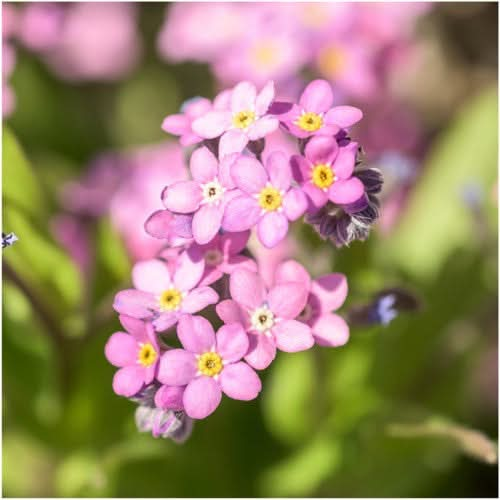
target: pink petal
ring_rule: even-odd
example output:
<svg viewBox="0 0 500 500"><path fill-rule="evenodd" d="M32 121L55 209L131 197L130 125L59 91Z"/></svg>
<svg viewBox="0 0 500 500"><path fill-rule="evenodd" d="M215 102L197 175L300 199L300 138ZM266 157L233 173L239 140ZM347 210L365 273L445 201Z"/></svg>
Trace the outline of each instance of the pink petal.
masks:
<svg viewBox="0 0 500 500"><path fill-rule="evenodd" d="M292 319L298 316L304 308L307 302L308 294L308 290L305 283L292 282L281 283L277 284L269 291L267 301L272 312L279 318Z"/></svg>
<svg viewBox="0 0 500 500"><path fill-rule="evenodd" d="M287 155L281 151L274 151L269 156L266 163L266 169L268 172L271 184L277 189L283 191L287 191L290 186L292 178L292 174L291 169Z"/></svg>
<svg viewBox="0 0 500 500"><path fill-rule="evenodd" d="M255 105L255 109L257 116L262 116L266 113L274 98L275 94L274 81L269 81L263 88L259 93L256 98Z"/></svg>
<svg viewBox="0 0 500 500"><path fill-rule="evenodd" d="M283 262L276 268L274 280L275 280L275 283L294 282L299 282L305 289L309 290L311 285L311 279L309 274L305 268L301 264L294 260L288 260Z"/></svg>
<svg viewBox="0 0 500 500"><path fill-rule="evenodd" d="M312 325L312 332L317 344L326 347L335 347L344 345L349 340L349 327L343 318L335 314L328 313L319 317Z"/></svg>
<svg viewBox="0 0 500 500"><path fill-rule="evenodd" d="M207 266L205 270L199 285L201 287L209 286L219 280L225 274L222 270L216 267L215 268Z"/></svg>
<svg viewBox="0 0 500 500"><path fill-rule="evenodd" d="M161 313L157 318L153 320L152 324L154 328L157 332L163 332L167 330L177 323L179 318L180 314L179 312L169 312L167 313Z"/></svg>
<svg viewBox="0 0 500 500"><path fill-rule="evenodd" d="M245 133L238 129L234 129L228 131L223 134L220 140L219 145L219 157L223 159L236 153L240 153L244 150L248 143L248 137Z"/></svg>
<svg viewBox="0 0 500 500"><path fill-rule="evenodd" d="M260 220L257 227L257 232L260 242L267 248L272 248L285 238L288 231L288 220L282 213L276 212L267 212Z"/></svg>
<svg viewBox="0 0 500 500"><path fill-rule="evenodd" d="M201 137L211 139L219 136L231 126L232 120L231 112L225 111L209 111L209 112L193 121L191 127L194 132Z"/></svg>
<svg viewBox="0 0 500 500"><path fill-rule="evenodd" d="M314 305L322 312L328 312L336 310L344 303L348 292L348 285L345 275L338 273L331 273L314 280L311 285L311 298L314 302Z"/></svg>
<svg viewBox="0 0 500 500"><path fill-rule="evenodd" d="M313 81L307 85L300 98L299 105L307 112L311 112L320 113L325 112L330 109L333 103L333 93L330 84L325 80L318 80Z"/></svg>
<svg viewBox="0 0 500 500"><path fill-rule="evenodd" d="M188 314L183 314L179 320L177 330L178 337L185 350L193 353L200 354L210 351L215 347L216 339L214 330L210 322L206 319L200 316L192 316Z"/></svg>
<svg viewBox="0 0 500 500"><path fill-rule="evenodd" d="M249 338L250 344L248 353L245 357L245 361L254 368L259 370L266 369L273 361L276 355L276 345L274 339L262 334L249 334Z"/></svg>
<svg viewBox="0 0 500 500"><path fill-rule="evenodd" d="M183 386L187 384L196 376L197 370L197 365L195 356L193 353L180 349L174 349L165 352L161 357L158 372L157 379L163 384L175 386Z"/></svg>
<svg viewBox="0 0 500 500"><path fill-rule="evenodd" d="M358 151L358 143L352 142L346 146L339 149L337 157L333 166L337 178L341 180L347 179L351 176L354 169L357 151Z"/></svg>
<svg viewBox="0 0 500 500"><path fill-rule="evenodd" d="M112 335L107 342L105 348L105 355L108 361L113 365L117 367L123 367L136 364L138 351L138 346L136 340L130 335L121 332L117 332Z"/></svg>
<svg viewBox="0 0 500 500"><path fill-rule="evenodd" d="M190 168L193 179L198 183L206 183L212 181L217 176L219 167L217 159L206 147L200 147L193 152L190 159Z"/></svg>
<svg viewBox="0 0 500 500"><path fill-rule="evenodd" d="M221 154L221 147L219 142L219 154L220 158L219 171L219 181L224 187L228 189L232 189L236 187L232 178L231 173L231 169L236 160L240 157L240 153Z"/></svg>
<svg viewBox="0 0 500 500"><path fill-rule="evenodd" d="M200 252L191 251L191 252L184 251L180 255L176 262L176 268L173 274L173 281L176 288L182 291L187 291L193 289L200 281L204 271L205 266L205 262Z"/></svg>
<svg viewBox="0 0 500 500"><path fill-rule="evenodd" d="M220 246L223 253L227 255L234 255L240 253L246 246L248 242L250 235L250 231L243 231L236 233L226 233L221 236L220 241Z"/></svg>
<svg viewBox="0 0 500 500"><path fill-rule="evenodd" d="M129 289L117 293L114 299L113 307L118 313L127 315L135 318L142 319L149 318L153 315L154 311L158 310L158 303L152 294L133 289Z"/></svg>
<svg viewBox="0 0 500 500"><path fill-rule="evenodd" d="M263 281L257 274L244 269L236 269L230 276L230 293L232 298L239 304L248 309L252 310L262 305L266 297L266 290Z"/></svg>
<svg viewBox="0 0 500 500"><path fill-rule="evenodd" d="M231 110L234 112L255 110L256 94L256 90L255 85L248 81L244 81L236 85L233 90L231 96Z"/></svg>
<svg viewBox="0 0 500 500"><path fill-rule="evenodd" d="M225 324L238 323L243 323L243 314L241 309L238 305L236 301L228 299L220 302L216 307L216 311L218 315L222 320Z"/></svg>
<svg viewBox="0 0 500 500"><path fill-rule="evenodd" d="M309 211L314 212L318 210L325 205L328 201L328 192L326 192L309 182L306 182L302 187L303 192L305 193L309 200L308 209Z"/></svg>
<svg viewBox="0 0 500 500"><path fill-rule="evenodd" d="M163 122L161 127L164 131L178 136L183 134L190 130L190 121L185 115L181 114L175 114L166 117Z"/></svg>
<svg viewBox="0 0 500 500"><path fill-rule="evenodd" d="M173 215L170 211L166 210L158 210L151 215L146 221L144 225L145 231L151 236L160 239L165 239L169 237L172 233L172 229Z"/></svg>
<svg viewBox="0 0 500 500"><path fill-rule="evenodd" d="M206 98L199 97L189 100L189 102L184 104L181 109L183 110L188 117L192 119L200 116L211 110L212 104L210 100Z"/></svg>
<svg viewBox="0 0 500 500"><path fill-rule="evenodd" d="M293 155L290 159L291 170L294 179L299 183L303 183L307 181L311 178L312 165L308 160L303 157L299 155Z"/></svg>
<svg viewBox="0 0 500 500"><path fill-rule="evenodd" d="M264 137L276 131L279 127L279 120L271 116L266 116L255 121L249 128L247 134L249 139L253 141Z"/></svg>
<svg viewBox="0 0 500 500"><path fill-rule="evenodd" d="M116 394L126 397L131 397L138 393L144 384L144 368L141 366L127 366L122 368L115 373L113 380L113 389Z"/></svg>
<svg viewBox="0 0 500 500"><path fill-rule="evenodd" d="M361 110L357 108L350 106L336 106L328 111L325 116L325 121L328 123L332 123L342 128L348 128L358 122L363 118L363 114Z"/></svg>
<svg viewBox="0 0 500 500"><path fill-rule="evenodd" d="M227 204L222 221L222 228L227 231L232 232L238 232L245 231L254 226L259 219L261 210L257 202L253 197L243 194L233 199Z"/></svg>
<svg viewBox="0 0 500 500"><path fill-rule="evenodd" d="M233 165L231 169L231 175L233 180L238 188L247 193L251 194L260 192L266 184L268 180L267 172L259 161L253 158L246 156L241 156Z"/></svg>
<svg viewBox="0 0 500 500"><path fill-rule="evenodd" d="M323 135L319 135L312 137L305 147L305 156L313 165L324 164L332 164L338 154L339 150L337 142L334 137Z"/></svg>
<svg viewBox="0 0 500 500"><path fill-rule="evenodd" d="M176 386L171 386L163 385L158 390L155 395L154 400L156 406L163 409L168 410L180 411L184 409L183 402L183 397L185 389L184 387Z"/></svg>
<svg viewBox="0 0 500 500"><path fill-rule="evenodd" d="M222 395L221 387L213 378L202 376L189 383L185 390L183 398L183 402L185 410L188 416L194 419L203 419L213 413L220 403Z"/></svg>
<svg viewBox="0 0 500 500"><path fill-rule="evenodd" d="M197 211L194 216L192 225L193 237L198 244L205 244L211 241L216 235L220 229L224 212L222 206L206 204Z"/></svg>
<svg viewBox="0 0 500 500"><path fill-rule="evenodd" d="M136 341L141 342L147 342L152 332L148 331L147 323L139 319L128 316L122 314L119 317L120 322L125 329Z"/></svg>
<svg viewBox="0 0 500 500"><path fill-rule="evenodd" d="M307 197L301 189L297 188L291 188L284 197L283 204L284 211L286 215L289 220L294 221L301 217L304 214L308 207L308 201Z"/></svg>
<svg viewBox="0 0 500 500"><path fill-rule="evenodd" d="M231 324L222 326L217 333L217 352L222 357L225 362L233 363L243 358L247 353L249 346L248 336L241 323L233 323Z"/></svg>
<svg viewBox="0 0 500 500"><path fill-rule="evenodd" d="M162 200L167 209L179 213L191 213L197 210L202 199L202 192L198 183L194 181L180 181L169 186L163 191Z"/></svg>
<svg viewBox="0 0 500 500"><path fill-rule="evenodd" d="M152 259L150 260L137 262L132 269L132 281L135 288L141 291L156 294L158 294L167 289L168 289L171 283L170 273L167 266L164 262L157 259Z"/></svg>
<svg viewBox="0 0 500 500"><path fill-rule="evenodd" d="M225 274L232 274L235 270L239 268L243 268L248 270L252 272L257 272L258 267L255 261L251 258L241 255L234 255L229 257L225 263L221 264L221 268Z"/></svg>
<svg viewBox="0 0 500 500"><path fill-rule="evenodd" d="M197 312L203 309L209 305L214 304L218 302L219 298L218 294L211 288L207 286L199 287L191 291L183 300L181 304L181 308L182 312L192 314Z"/></svg>
<svg viewBox="0 0 500 500"><path fill-rule="evenodd" d="M225 367L220 376L220 384L223 392L230 398L238 400L248 401L256 398L262 389L261 381L255 371L247 364L243 362L239 362Z"/></svg>
<svg viewBox="0 0 500 500"><path fill-rule="evenodd" d="M277 323L273 328L273 332L276 340L276 344L279 349L286 352L297 352L309 349L314 345L314 339L311 332L311 328L307 325L301 322L293 320L288 320Z"/></svg>
<svg viewBox="0 0 500 500"><path fill-rule="evenodd" d="M337 181L329 188L329 199L333 202L339 204L350 204L360 199L364 193L364 185L357 177L353 177L349 179Z"/></svg>

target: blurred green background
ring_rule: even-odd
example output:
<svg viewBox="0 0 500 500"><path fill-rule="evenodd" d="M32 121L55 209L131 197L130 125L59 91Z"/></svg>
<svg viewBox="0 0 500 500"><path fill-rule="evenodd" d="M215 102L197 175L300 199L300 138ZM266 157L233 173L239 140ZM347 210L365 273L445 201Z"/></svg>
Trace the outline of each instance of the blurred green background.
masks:
<svg viewBox="0 0 500 500"><path fill-rule="evenodd" d="M21 49L11 84L16 93L18 106L3 128L3 229L15 232L21 240L3 251L3 496L229 497L280 496L352 497L373 496L497 497L496 439L498 431L497 372L497 178L498 118L496 71L497 8L495 3L457 14L450 6L438 5L428 17L422 33L443 48L445 63L460 69L463 85L436 116L429 105L419 108L429 139L420 177L394 231L388 236L374 229L368 241L338 251L319 240L311 231L296 228L300 246L296 258L305 264L319 258L321 271L335 270L347 274L351 291L345 308L368 299L381 288L396 285L408 287L424 300L421 312L399 316L387 328L352 329L350 342L340 349L315 349L295 355L283 353L262 376L264 389L259 400L244 404L225 398L215 415L196 424L192 437L183 445L138 434L133 421L134 404L113 394L111 384L114 368L103 358L104 343L120 326L110 307L112 294L129 283L131 265L122 241L105 216L90 227L94 251L92 281L85 287L75 264L50 234L49 219L60 210L57 194L62 183L83 174L90 159L99 152L165 140L160 124L166 115L177 111L183 100L195 95L214 96L216 86L207 67L190 63L170 65L158 59L154 40L164 14L164 4L140 4L140 26L145 48L140 66L126 80L108 84L69 84L56 79L37 58ZM460 192L471 183L482 188L483 197L474 211L464 202ZM446 79L433 91L447 95ZM472 66L481 77L469 82Z"/></svg>

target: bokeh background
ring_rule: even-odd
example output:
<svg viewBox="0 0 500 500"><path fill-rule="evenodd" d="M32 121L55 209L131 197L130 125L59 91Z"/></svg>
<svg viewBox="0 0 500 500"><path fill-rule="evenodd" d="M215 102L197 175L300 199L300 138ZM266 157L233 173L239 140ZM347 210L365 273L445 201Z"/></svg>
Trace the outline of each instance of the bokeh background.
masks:
<svg viewBox="0 0 500 500"><path fill-rule="evenodd" d="M496 441L498 428L497 251L497 47L498 15L496 3L307 4L3 3L3 231L14 231L20 240L3 251L3 496L249 497L254 496L308 496L331 497L382 496L497 497ZM289 252L316 275L333 270L347 274L351 291L344 309L369 301L382 287L402 286L420 297L421 310L398 316L388 327L352 328L350 342L340 349L317 349L294 355L281 354L263 375L264 391L258 400L247 404L225 398L216 414L196 425L192 436L183 446L136 432L133 416L135 405L112 393L113 370L102 354L107 337L120 327L110 303L115 292L129 284L132 262L154 255L162 245L145 234L141 225L149 213L161 206L159 194L176 170L183 169L184 153L174 138L161 130L162 120L192 96L208 96L245 78L258 84L274 78L281 98L295 98L307 82L321 76L333 84L337 104L346 103L362 107L366 118L351 133L363 145L366 163L381 168L385 177L381 217L368 240L338 250L298 224L282 254Z"/></svg>

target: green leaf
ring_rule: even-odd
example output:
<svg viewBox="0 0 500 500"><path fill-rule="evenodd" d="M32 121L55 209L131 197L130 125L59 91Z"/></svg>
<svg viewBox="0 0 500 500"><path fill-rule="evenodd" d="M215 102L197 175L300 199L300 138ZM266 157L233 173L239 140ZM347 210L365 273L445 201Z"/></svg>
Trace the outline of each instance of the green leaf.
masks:
<svg viewBox="0 0 500 500"><path fill-rule="evenodd" d="M413 275L431 279L455 249L473 246L475 237L473 217L462 196L463 188L472 183L481 185L486 193L490 193L497 174L498 125L497 120L497 89L489 89L478 96L465 106L451 125L436 142L428 157L421 178L415 187L401 223L393 235L377 248L381 259L398 264Z"/></svg>
<svg viewBox="0 0 500 500"><path fill-rule="evenodd" d="M314 422L315 415L312 400L314 393L315 375L313 354L310 350L292 355L281 354L273 364L273 369L269 376L266 389L262 403L264 418L270 431L278 438L286 443L295 444L302 441L309 435Z"/></svg>

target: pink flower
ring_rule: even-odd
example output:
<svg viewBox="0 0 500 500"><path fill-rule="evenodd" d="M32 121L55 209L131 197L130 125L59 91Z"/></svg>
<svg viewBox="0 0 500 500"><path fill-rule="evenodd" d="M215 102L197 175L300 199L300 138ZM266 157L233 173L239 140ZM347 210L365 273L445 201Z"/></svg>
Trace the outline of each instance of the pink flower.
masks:
<svg viewBox="0 0 500 500"><path fill-rule="evenodd" d="M287 156L279 150L269 155L265 167L254 158L242 156L231 166L231 175L236 185L243 193L232 200L228 203L222 223L223 229L231 232L248 230L257 224L257 234L263 245L269 248L273 247L285 237L288 231L289 222L297 219L303 215L307 207L307 200L305 195L300 189L291 187L291 170Z"/></svg>
<svg viewBox="0 0 500 500"><path fill-rule="evenodd" d="M207 286L198 286L204 271L204 260L193 261L187 253L183 252L177 260L172 271L164 261L156 259L138 262L133 268L132 279L135 289L124 290L118 293L115 297L113 308L118 312L139 319L150 319L158 332L166 330L177 322L182 313L192 314L201 310L210 304L218 302L218 294L211 288Z"/></svg>
<svg viewBox="0 0 500 500"><path fill-rule="evenodd" d="M333 101L333 93L330 84L324 80L315 80L308 84L301 95L298 105L293 105L290 111L280 117L281 120L289 131L295 136L301 138L305 138L315 134L332 135L336 134L340 129L347 128L358 122L363 116L361 111L357 108L349 106L342 106L332 107Z"/></svg>
<svg viewBox="0 0 500 500"><path fill-rule="evenodd" d="M218 314L226 324L241 323L245 326L249 335L250 344L245 360L253 367L257 369L266 369L276 356L276 348L286 352L296 352L306 350L313 346L314 340L309 326L295 319L305 307L308 294L308 290L303 283L293 282L281 282L267 290L261 277L257 274L244 269L238 269L230 275L230 292L233 300L226 300L219 303L216 308Z"/></svg>
<svg viewBox="0 0 500 500"><path fill-rule="evenodd" d="M339 147L334 137L319 135L310 139L305 148L305 157L294 155L291 159L292 170L295 179L309 197L311 202L311 211L316 211L330 201L343 205L353 203L361 198L364 194L364 185L358 178L352 176L355 165L358 146L357 142L351 142L343 147Z"/></svg>
<svg viewBox="0 0 500 500"><path fill-rule="evenodd" d="M224 325L215 333L209 321L199 316L184 315L180 318L177 330L180 341L184 349L175 349L165 352L161 359L158 374L159 381L170 386L186 386L182 398L184 408L188 416L195 419L203 419L213 413L220 403L223 392L232 399L248 401L256 398L261 390L261 381L253 369L241 360L247 352L249 345L248 337L241 324Z"/></svg>
<svg viewBox="0 0 500 500"><path fill-rule="evenodd" d="M190 168L193 180L177 182L167 187L162 194L162 199L166 208L173 212L185 214L193 214L192 229L194 240L200 244L205 244L211 241L220 229L227 203L235 194L233 181L228 170L234 158L227 157L219 163L216 158L205 146L198 149L191 155Z"/></svg>
<svg viewBox="0 0 500 500"><path fill-rule="evenodd" d="M274 98L274 83L271 81L266 84L259 94L253 84L245 81L236 85L232 91L229 109L210 111L193 122L192 127L193 131L202 138L211 139L221 136L219 147L219 154L221 158L229 154L242 151L246 146L249 140L253 141L259 139L276 130L279 125L279 121L267 113L270 105Z"/></svg>
<svg viewBox="0 0 500 500"><path fill-rule="evenodd" d="M255 272L257 268L256 262L251 258L240 254L245 248L249 238L250 233L247 231L239 233L225 233L221 235L216 235L209 244L203 245L192 244L187 251L194 259L202 257L205 262L205 271L203 277L200 282L200 285L209 285L217 281L225 274L230 274L236 269L242 267Z"/></svg>
<svg viewBox="0 0 500 500"><path fill-rule="evenodd" d="M64 6L53 3L41 3L31 3L25 6L22 12L18 29L18 38L27 48L36 52L43 52L54 48L60 39L64 17Z"/></svg>
<svg viewBox="0 0 500 500"><path fill-rule="evenodd" d="M119 318L122 325L128 333L122 332L114 333L109 339L105 347L105 356L111 364L120 368L115 374L113 381L113 390L119 395L130 397L138 393L144 385L151 383L155 377L156 369L159 360L160 350L151 324L121 314Z"/></svg>
<svg viewBox="0 0 500 500"><path fill-rule="evenodd" d="M337 273L327 274L313 281L304 267L294 260L288 260L278 266L275 273L275 284L294 282L300 283L309 292L306 305L297 319L310 326L312 334L317 344L322 346L333 347L344 345L349 340L349 327L342 317L331 312L341 307L345 300L348 290L347 280L343 274Z"/></svg>

